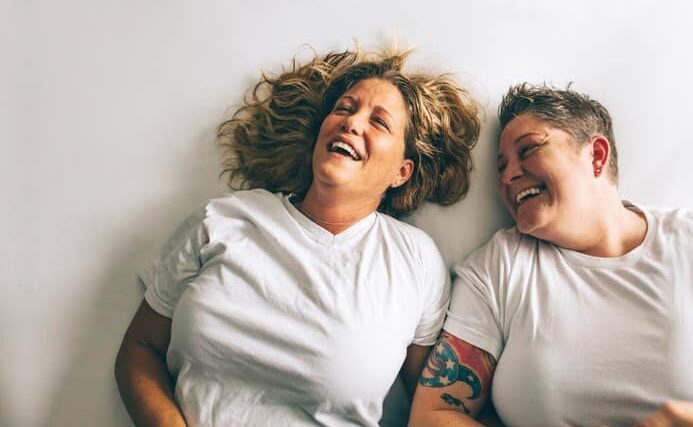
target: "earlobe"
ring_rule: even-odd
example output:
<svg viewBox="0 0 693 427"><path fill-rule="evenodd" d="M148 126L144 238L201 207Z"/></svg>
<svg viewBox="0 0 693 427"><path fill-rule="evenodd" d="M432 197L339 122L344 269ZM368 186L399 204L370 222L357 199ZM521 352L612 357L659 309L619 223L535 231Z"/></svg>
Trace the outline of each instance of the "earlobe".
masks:
<svg viewBox="0 0 693 427"><path fill-rule="evenodd" d="M411 159L404 159L398 170L398 174L394 178L390 186L392 188L396 188L401 186L405 184L413 174L414 164Z"/></svg>

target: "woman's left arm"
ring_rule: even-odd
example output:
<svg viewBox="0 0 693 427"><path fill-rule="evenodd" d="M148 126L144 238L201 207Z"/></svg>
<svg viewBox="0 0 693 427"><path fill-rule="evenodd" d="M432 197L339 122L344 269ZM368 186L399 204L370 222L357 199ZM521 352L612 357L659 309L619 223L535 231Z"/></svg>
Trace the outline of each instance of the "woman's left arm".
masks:
<svg viewBox="0 0 693 427"><path fill-rule="evenodd" d="M635 427L693 427L693 402L681 401L670 401L665 404L658 410L647 417L635 423Z"/></svg>
<svg viewBox="0 0 693 427"><path fill-rule="evenodd" d="M432 346L423 346L415 344L410 344L407 349L407 354L401 370L401 374L410 400L412 399L416 388L417 382L423 368L429 352Z"/></svg>

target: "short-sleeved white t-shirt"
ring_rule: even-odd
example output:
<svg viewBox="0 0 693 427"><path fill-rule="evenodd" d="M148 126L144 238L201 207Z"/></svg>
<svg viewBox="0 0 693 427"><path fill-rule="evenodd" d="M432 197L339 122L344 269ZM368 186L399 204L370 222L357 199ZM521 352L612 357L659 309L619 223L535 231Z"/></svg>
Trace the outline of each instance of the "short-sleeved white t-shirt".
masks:
<svg viewBox="0 0 693 427"><path fill-rule="evenodd" d="M147 288L144 298L155 311L172 319L172 333L167 359L169 369L177 378L175 395L190 426L252 426L277 425L376 426L381 416L383 400L398 373L410 344L433 345L441 327L449 300L449 274L433 241L421 230L376 212L335 236L300 213L287 197L261 190L241 191L206 203L181 225L155 262L140 275Z"/></svg>
<svg viewBox="0 0 693 427"><path fill-rule="evenodd" d="M498 360L492 386L492 399L499 414L507 426L631 426L670 399L693 401L693 235L693 213L685 210L650 211L626 204L629 208L641 210L646 216L648 228L643 244L619 258L598 258L564 249L519 233L515 228L498 232L493 239L456 266L450 311L444 330L488 352Z"/></svg>

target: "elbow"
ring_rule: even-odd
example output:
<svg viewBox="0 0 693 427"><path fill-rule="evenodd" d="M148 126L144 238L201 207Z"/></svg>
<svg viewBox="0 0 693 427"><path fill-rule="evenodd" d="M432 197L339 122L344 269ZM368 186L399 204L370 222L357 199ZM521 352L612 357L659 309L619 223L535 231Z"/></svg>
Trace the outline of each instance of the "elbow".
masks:
<svg viewBox="0 0 693 427"><path fill-rule="evenodd" d="M130 376L133 365L136 365L137 351L138 343L132 341L126 336L123 340L116 356L114 366L114 375L119 388L122 388L123 384L127 383Z"/></svg>
<svg viewBox="0 0 693 427"><path fill-rule="evenodd" d="M421 422L420 421L417 417L412 414L411 414L408 421L407 426L407 427L411 427L422 426Z"/></svg>
<svg viewBox="0 0 693 427"><path fill-rule="evenodd" d="M412 413L410 416L407 427L430 427L434 425L438 425L435 420L430 419L425 413L420 413L416 414Z"/></svg>
<svg viewBox="0 0 693 427"><path fill-rule="evenodd" d="M126 346L124 341L120 347L115 359L114 367L114 376L117 384L119 388L120 388L126 376L127 367L126 358L126 353L127 351Z"/></svg>
<svg viewBox="0 0 693 427"><path fill-rule="evenodd" d="M427 421L426 411L415 403L413 403L409 417L407 427L419 427L430 426L430 421L429 423L425 422Z"/></svg>

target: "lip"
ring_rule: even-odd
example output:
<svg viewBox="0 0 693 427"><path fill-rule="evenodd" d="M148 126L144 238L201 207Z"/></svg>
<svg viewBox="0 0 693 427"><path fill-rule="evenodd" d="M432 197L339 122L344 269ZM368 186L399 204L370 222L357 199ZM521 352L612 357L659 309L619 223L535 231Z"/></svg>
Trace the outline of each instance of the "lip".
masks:
<svg viewBox="0 0 693 427"><path fill-rule="evenodd" d="M363 154L350 139L342 135L339 135L329 140L326 146L327 150L330 151L330 145L335 142L340 142L345 144L351 147L357 155L361 162L364 158Z"/></svg>
<svg viewBox="0 0 693 427"><path fill-rule="evenodd" d="M546 186L542 184L537 183L535 184L525 185L521 187L513 188L509 188L506 193L508 200L512 206L517 207L521 205L516 202L517 196L523 192L529 189L534 188L540 188L544 193L547 189Z"/></svg>

